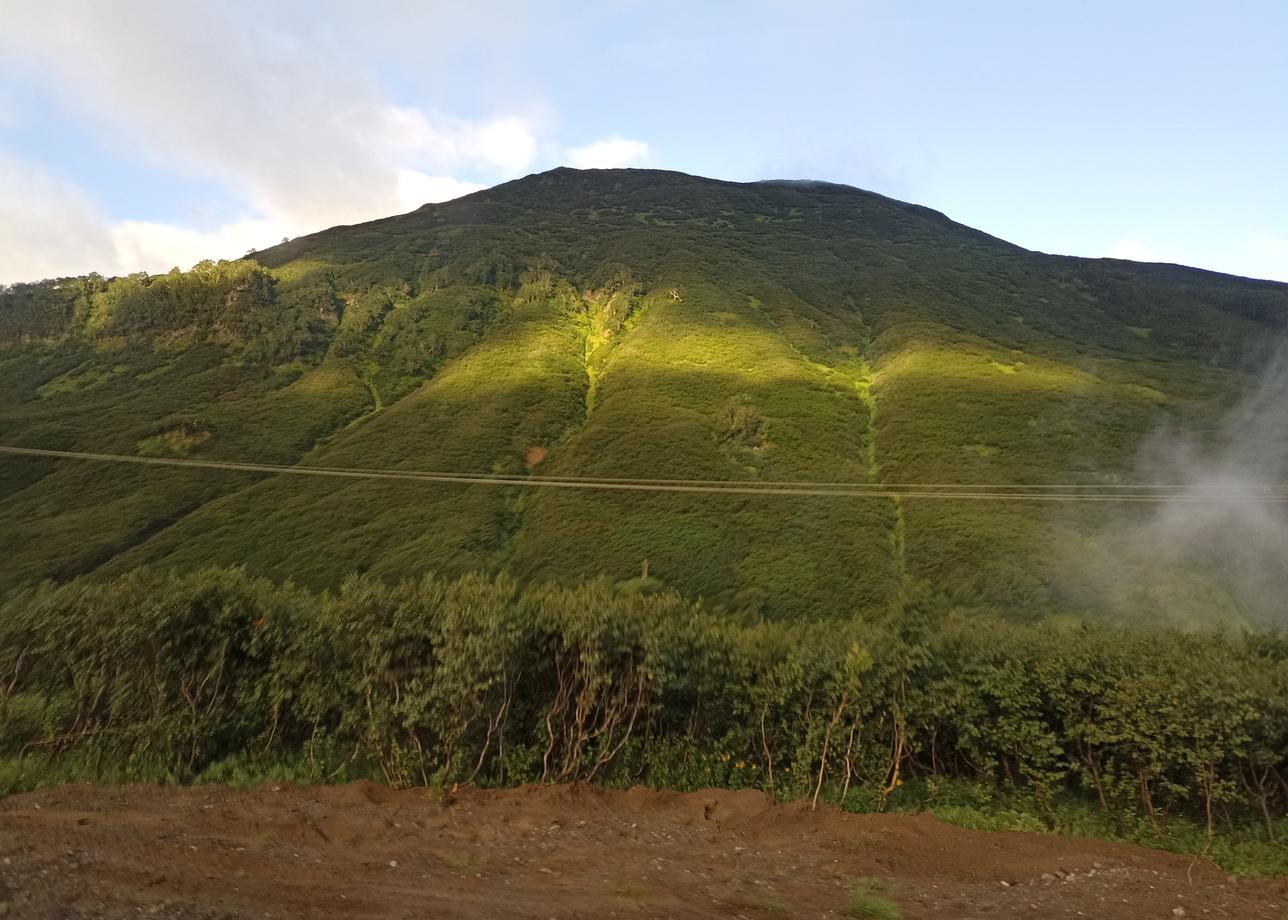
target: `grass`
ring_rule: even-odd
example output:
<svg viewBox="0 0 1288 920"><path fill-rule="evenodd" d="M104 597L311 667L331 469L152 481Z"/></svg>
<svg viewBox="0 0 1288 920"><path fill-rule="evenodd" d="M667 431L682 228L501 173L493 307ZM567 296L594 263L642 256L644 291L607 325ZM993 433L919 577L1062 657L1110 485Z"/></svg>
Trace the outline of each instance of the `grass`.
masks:
<svg viewBox="0 0 1288 920"><path fill-rule="evenodd" d="M140 441L137 446L137 453L141 456L172 456L185 457L208 442L211 436L209 431L196 425L183 425Z"/></svg>
<svg viewBox="0 0 1288 920"><path fill-rule="evenodd" d="M1142 435L1166 420L1206 425L1246 382L1241 362L1265 351L1288 317L1288 289L1180 268L1042 256L1026 252L921 208L844 187L725 183L654 171L554 171L406 215L302 237L238 263L213 263L151 279L69 279L0 293L0 442L110 452L536 474L775 480L970 482L1098 481L1129 475ZM527 579L635 578L647 558L651 577L718 607L786 618L878 614L898 605L905 577L928 582L950 604L1032 618L1082 602L1063 594L1051 560L1098 526L1095 511L1068 517L1030 506L884 501L580 494L355 483L339 487L178 470L136 470L0 459L0 514L28 524L0 535L0 589L156 561L185 568L218 561L315 584L336 584L354 569L391 575L505 568Z"/></svg>
<svg viewBox="0 0 1288 920"><path fill-rule="evenodd" d="M1253 815L1232 824L1220 823L1210 839L1202 822L1183 816L1168 816L1153 824L1141 815L1117 809L1106 811L1086 797L1061 795L1044 810L1029 795L1014 793L1008 794L967 782L912 782L901 788L891 801L892 811L917 813L928 812L947 823L973 830L1037 832L1117 841L1181 854L1206 857L1233 874L1251 877L1280 877L1288 874L1288 850L1277 840L1270 840ZM1288 822L1281 818L1277 822L1278 839L1288 832ZM857 810L867 810L872 806L865 802Z"/></svg>
<svg viewBox="0 0 1288 920"><path fill-rule="evenodd" d="M215 459L253 456L267 462L289 463L299 460L319 440L362 409L365 393L351 371L333 360L304 368L273 368L238 362L229 347L211 344L168 355L137 344L101 357L77 340L50 347L25 347L2 366L13 397L0 412L0 443L142 455L189 455ZM6 528L0 535L0 588L93 571L216 497L251 483L254 477L238 474L200 475L175 470L159 477L131 467L103 467L7 459L0 462L0 508L9 519L27 522L23 528ZM128 362L134 373L117 375L93 389L40 398L34 395L46 378L58 378L64 367L104 360L116 365Z"/></svg>
<svg viewBox="0 0 1288 920"><path fill-rule="evenodd" d="M731 300L718 289L688 287L679 302L660 292L643 300L632 328L620 337L598 373L593 411L537 471L548 475L652 477L766 481L834 478L843 481L869 481L863 443L870 426L869 411L849 375L806 359L750 302ZM525 578L570 578L601 572L622 580L637 575L645 558L654 577L718 604L787 616L837 615L854 606L876 608L890 592L894 569L881 537L889 525L889 501L801 502L761 498L731 503L702 496L629 496L541 491L527 499L512 568ZM688 564L696 554L706 559L699 569Z"/></svg>
<svg viewBox="0 0 1288 920"><path fill-rule="evenodd" d="M37 388L37 393L42 399L46 399L66 394L89 390L107 383L131 370L127 365L112 365L104 367L87 361L86 364L60 375Z"/></svg>
<svg viewBox="0 0 1288 920"><path fill-rule="evenodd" d="M876 879L861 879L850 892L845 909L846 916L863 920L900 920L902 914L897 904L892 900L884 896L884 886Z"/></svg>
<svg viewBox="0 0 1288 920"><path fill-rule="evenodd" d="M117 561L118 569L161 559L180 567L194 567L215 559L234 564L255 557L255 569L313 584L332 584L340 574L358 569L394 574L430 569L450 571L487 567L509 540L508 508L514 498L505 490L485 488L418 489L409 496L407 488L385 482L297 482L269 479L208 505ZM519 471L530 448L553 440L581 412L583 381L577 352L581 344L558 304L547 301L516 308L503 332L462 355L415 392L338 435L309 455L305 462L324 466Z"/></svg>

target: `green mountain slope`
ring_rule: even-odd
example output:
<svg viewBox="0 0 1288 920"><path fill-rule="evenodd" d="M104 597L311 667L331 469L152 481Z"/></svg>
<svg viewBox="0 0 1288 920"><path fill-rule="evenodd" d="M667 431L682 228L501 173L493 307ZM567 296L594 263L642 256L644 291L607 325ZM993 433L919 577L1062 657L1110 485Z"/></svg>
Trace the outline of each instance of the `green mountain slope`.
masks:
<svg viewBox="0 0 1288 920"><path fill-rule="evenodd" d="M154 278L72 279L14 287L0 296L0 444L363 468L664 479L920 483L1114 482L1130 476L1142 437L1167 420L1201 432L1233 401L1288 319L1288 287L1183 268L1037 255L954 223L936 212L839 185L781 182L734 184L651 170L556 170L398 217L306 236L239 261ZM358 570L391 577L428 571L507 570L526 580L649 576L727 609L807 617L888 610L915 581L953 604L1027 617L1078 607L1055 568L1094 542L1106 508L905 499L607 492L291 477L180 469L153 469L0 457L0 587L156 563L186 569L217 561L325 587Z"/></svg>

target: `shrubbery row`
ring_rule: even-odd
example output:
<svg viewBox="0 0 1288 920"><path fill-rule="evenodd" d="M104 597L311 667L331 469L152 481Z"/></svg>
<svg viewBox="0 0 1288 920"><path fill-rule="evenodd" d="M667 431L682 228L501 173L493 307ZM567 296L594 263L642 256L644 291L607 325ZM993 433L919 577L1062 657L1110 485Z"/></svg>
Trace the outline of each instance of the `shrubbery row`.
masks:
<svg viewBox="0 0 1288 920"><path fill-rule="evenodd" d="M186 780L231 757L248 764L304 760L317 780L366 769L397 785L588 780L685 788L705 785L756 786L782 797L818 797L879 807L905 780L963 779L1030 796L1041 810L1068 792L1081 792L1111 811L1160 816L1185 814L1211 825L1255 816L1271 838L1288 802L1288 643L1274 636L1137 632L1056 621L1034 626L942 613L913 596L892 622L766 623L718 616L671 593L646 594L605 583L522 588L503 578L426 579L393 585L354 576L336 593L319 593L250 577L238 569L212 569L184 575L138 570L111 582L83 581L12 596L0 611L0 754L94 757L133 776Z"/></svg>

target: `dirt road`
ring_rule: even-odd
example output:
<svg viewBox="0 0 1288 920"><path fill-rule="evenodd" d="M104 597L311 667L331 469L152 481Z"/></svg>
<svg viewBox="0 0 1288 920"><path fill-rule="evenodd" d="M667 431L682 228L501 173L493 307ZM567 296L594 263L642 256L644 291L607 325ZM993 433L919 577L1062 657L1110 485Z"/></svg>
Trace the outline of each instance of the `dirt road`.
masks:
<svg viewBox="0 0 1288 920"><path fill-rule="evenodd" d="M435 918L783 918L894 917L873 898L893 902L904 918L1067 918L1288 918L1288 881L1233 881L1209 863L1127 846L1033 834L972 832L924 816L846 815L800 805L777 806L756 792L662 793L644 790L613 792L587 787L534 787L492 792L466 790L440 803L423 791L397 792L367 783L340 787L264 787L242 792L219 787L67 787L0 800L0 915L10 918ZM866 889L868 901L850 903L854 889Z"/></svg>

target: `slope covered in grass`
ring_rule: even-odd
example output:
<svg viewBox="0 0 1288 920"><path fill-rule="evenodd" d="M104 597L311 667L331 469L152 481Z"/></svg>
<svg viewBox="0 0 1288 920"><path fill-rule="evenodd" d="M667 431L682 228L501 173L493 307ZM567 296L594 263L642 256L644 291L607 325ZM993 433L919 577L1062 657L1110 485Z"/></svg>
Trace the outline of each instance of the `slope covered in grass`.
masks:
<svg viewBox="0 0 1288 920"><path fill-rule="evenodd" d="M842 186L778 182L735 184L655 171L558 169L406 215L303 237L245 259L155 278L75 279L14 287L0 295L0 442L40 447L356 467L561 476L871 483L1114 483L1132 476L1142 438L1166 422L1202 435L1245 386L1288 320L1288 287L1177 267L1037 255L952 222L938 212ZM1107 508L953 501L591 492L146 469L0 458L0 513L15 524L0 537L0 587L154 563L185 569L216 562L326 587L356 570L392 577L429 571L506 570L523 579L568 581L599 574L647 590L659 580L719 607L785 617L883 612L897 606L908 581L922 581L952 605L1028 618L1076 606L1055 568L1096 535Z"/></svg>

